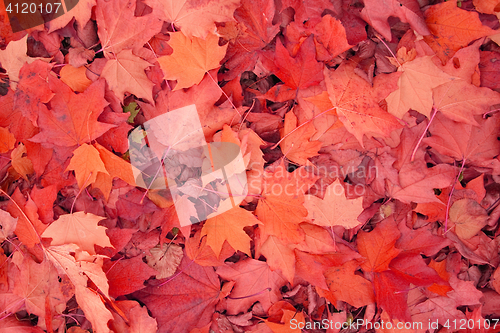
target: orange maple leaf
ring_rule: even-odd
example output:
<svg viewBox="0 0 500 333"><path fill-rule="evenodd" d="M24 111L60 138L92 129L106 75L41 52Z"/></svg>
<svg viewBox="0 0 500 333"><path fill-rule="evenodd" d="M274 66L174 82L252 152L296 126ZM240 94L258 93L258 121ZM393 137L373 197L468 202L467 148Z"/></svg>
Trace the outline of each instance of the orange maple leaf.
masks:
<svg viewBox="0 0 500 333"><path fill-rule="evenodd" d="M264 174L264 182L263 186L262 197L259 201L255 212L259 220L263 222L263 225L259 227L261 231L261 242L264 243L268 236L273 235L286 242L299 243L304 239L304 235L299 226L300 223L306 220L307 210L303 205L304 201L304 194L317 179L317 177L305 171L304 167L298 169L289 174L282 162L273 172L267 170Z"/></svg>
<svg viewBox="0 0 500 333"><path fill-rule="evenodd" d="M96 148L88 144L84 144L74 150L74 154L70 161L66 171L70 170L74 170L77 181L79 188L83 188L95 182L97 176L99 172L109 175L102 161Z"/></svg>
<svg viewBox="0 0 500 333"><path fill-rule="evenodd" d="M489 27L483 25L479 18L478 13L471 12L457 7L456 1L447 1L431 6L425 13L427 25L432 35L424 36L424 39L435 52L444 65L459 49L466 46L471 42L479 38L491 35L497 33Z"/></svg>
<svg viewBox="0 0 500 333"><path fill-rule="evenodd" d="M283 153L290 161L300 165L310 165L308 158L317 155L322 143L318 141L310 141L311 137L316 131L311 121L304 124L298 125L298 121L297 118L293 112L288 112L285 116L285 121L283 129L280 132L282 139L280 146Z"/></svg>
<svg viewBox="0 0 500 333"><path fill-rule="evenodd" d="M170 33L169 45L174 49L171 55L159 57L158 61L165 75L164 79L171 80L177 80L177 84L173 90L177 90L190 87L201 82L205 74L212 69L220 67L220 61L224 58L227 48L227 44L222 47L218 45L219 38L214 34L210 34L204 39L196 37L188 38L181 32Z"/></svg>
<svg viewBox="0 0 500 333"><path fill-rule="evenodd" d="M104 165L107 172L97 172L97 177L93 186L101 189L106 199L108 199L112 186L112 182L114 177L120 178L133 186L136 184L132 165L114 154L96 142L94 146L99 153L100 159Z"/></svg>
<svg viewBox="0 0 500 333"><path fill-rule="evenodd" d="M339 300L344 301L355 307L361 307L375 302L372 284L367 280L361 276L354 274L359 264L356 260L352 260L339 267L332 267L327 271L325 273L326 281L330 291L335 300Z"/></svg>
<svg viewBox="0 0 500 333"><path fill-rule="evenodd" d="M87 288L89 277L106 297L109 297L108 292L109 287L105 273L102 270L102 260L95 263L82 260L78 261L70 254L77 251L78 246L74 244L65 244L57 246L52 245L46 249L47 258L52 262L60 275L67 275L74 286L76 300L88 319L92 323L93 329L97 332L104 332L108 331L107 322L114 317L106 307L101 296L93 290ZM92 255L89 259L95 259Z"/></svg>
<svg viewBox="0 0 500 333"><path fill-rule="evenodd" d="M431 113L433 104L432 93L432 89L452 80L452 77L441 70L432 62L431 57L426 56L417 58L411 61L405 63L397 70L403 72L398 80L398 89L390 93L386 98L389 112L399 118L403 118L404 114L411 108L425 115L429 118Z"/></svg>
<svg viewBox="0 0 500 333"><path fill-rule="evenodd" d="M285 243L275 236L271 234L259 249L259 252L266 257L266 260L269 266L272 270L280 269L288 281L293 284L295 273L295 259L294 246L287 243Z"/></svg>
<svg viewBox="0 0 500 333"><path fill-rule="evenodd" d="M207 235L207 243L214 251L218 258L220 254L224 243L226 240L235 250L239 250L244 253L251 255L250 250L250 243L251 239L245 232L243 228L247 226L252 226L260 223L251 212L239 207L235 207L217 216L207 219L203 227L201 236Z"/></svg>

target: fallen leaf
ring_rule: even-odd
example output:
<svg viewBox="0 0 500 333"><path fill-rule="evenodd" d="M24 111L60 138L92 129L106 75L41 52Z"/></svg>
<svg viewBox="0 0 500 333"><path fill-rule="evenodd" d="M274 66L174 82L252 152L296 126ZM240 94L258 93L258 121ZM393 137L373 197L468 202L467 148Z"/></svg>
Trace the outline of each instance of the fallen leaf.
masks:
<svg viewBox="0 0 500 333"><path fill-rule="evenodd" d="M218 37L214 34L208 34L204 40L198 37L188 38L181 32L170 33L169 45L174 49L171 55L159 57L158 62L164 73L164 78L168 80L177 80L177 84L173 91L183 88L187 88L200 83L207 72L213 69L220 67L220 62L224 57L228 45L222 47L218 45Z"/></svg>
<svg viewBox="0 0 500 333"><path fill-rule="evenodd" d="M359 231L357 240L359 253L368 260L361 264L361 266L364 271L371 272L381 272L387 270L392 259L394 259L402 250L395 248L396 241L400 238L400 233L397 229L393 219L390 216L378 224L371 232Z"/></svg>
<svg viewBox="0 0 500 333"><path fill-rule="evenodd" d="M3 210L0 210L0 226L1 224L0 233L0 241L4 242L3 241L14 234L14 230L16 229L17 222L17 218L12 217L9 213Z"/></svg>
<svg viewBox="0 0 500 333"><path fill-rule="evenodd" d="M426 23L432 35L423 38L435 52L444 65L460 48L467 46L471 42L479 38L494 34L494 30L482 24L477 13L467 11L458 7L456 2L451 1L437 4L430 7L425 11Z"/></svg>
<svg viewBox="0 0 500 333"><path fill-rule="evenodd" d="M105 78L108 84L110 90L114 92L116 96L123 100L126 92L133 94L139 98L145 99L151 102L153 101L152 93L152 89L154 85L147 77L144 70L152 64L134 55L131 50L123 50L117 54L114 59L109 59L102 71L101 76Z"/></svg>
<svg viewBox="0 0 500 333"><path fill-rule="evenodd" d="M144 303L157 321L159 333L175 332L184 333L188 333L191 329L204 326L210 322L213 313L220 293L220 282L212 267L202 267L193 262L185 256L179 267L180 274L174 280L160 286L156 285L149 286L133 294L134 297ZM164 304L169 304L168 308Z"/></svg>
<svg viewBox="0 0 500 333"><path fill-rule="evenodd" d="M127 322L117 314L113 313L114 320L110 326L113 331L127 331L131 333L157 333L157 325L156 320L149 315L146 307L142 307L138 302L126 300L116 302L117 307L122 310L129 322Z"/></svg>
<svg viewBox="0 0 500 333"><path fill-rule="evenodd" d="M353 228L362 223L357 219L363 210L362 202L362 198L350 199L350 200L346 198L344 188L338 179L327 187L323 200L313 195L306 195L304 205L308 211L307 219L320 226L335 226L337 225L345 227L347 229Z"/></svg>
<svg viewBox="0 0 500 333"><path fill-rule="evenodd" d="M395 0L387 0L379 1L369 0L365 2L365 6L361 12L361 16L365 21L376 29L388 41L392 40L392 38L390 26L387 20L390 16L397 17L403 22L410 24L413 29L421 35L429 35L430 33L420 9L420 4L415 0L403 0L399 1Z"/></svg>
<svg viewBox="0 0 500 333"><path fill-rule="evenodd" d="M52 238L51 246L55 246L67 244L76 244L82 251L86 251L91 254L95 254L94 244L103 247L112 247L108 237L105 232L106 228L102 226L98 226L99 221L103 220L105 218L89 213L77 212L75 213L62 215L56 220L45 230L41 236L47 238Z"/></svg>
<svg viewBox="0 0 500 333"><path fill-rule="evenodd" d="M53 89L59 92L51 101L52 110L43 109L39 116L38 124L41 129L40 133L32 137L30 141L42 143L48 143L53 145L69 147L82 144L94 140L116 125L105 124L98 122L97 119L102 112L104 107L108 104L104 99L104 81L100 80L96 81L81 94L76 94L65 84L55 79L48 79Z"/></svg>
<svg viewBox="0 0 500 333"><path fill-rule="evenodd" d="M43 318L51 312L55 314L61 314L65 307L65 303L69 300L70 297L65 297L62 292L58 279L57 273L53 268L48 261L44 260L42 263L37 263L26 257L21 262L19 269L14 272L12 278L17 281L12 292L22 298L25 307L28 312Z"/></svg>
<svg viewBox="0 0 500 333"><path fill-rule="evenodd" d="M292 246L285 244L281 241L275 236L271 235L267 239L259 248L260 253L265 256L268 264L270 268L274 271L280 269L284 277L292 284L293 284L295 272L295 255Z"/></svg>
<svg viewBox="0 0 500 333"><path fill-rule="evenodd" d="M359 265L357 261L352 260L339 267L331 267L325 273L326 280L329 289L332 293L336 300L344 301L358 308L375 302L372 284L370 282L361 276L355 274L355 271Z"/></svg>
<svg viewBox="0 0 500 333"><path fill-rule="evenodd" d="M92 9L96 4L96 0L79 0L70 11L72 12L65 15L62 15L48 22L49 28L49 32L57 30L64 27L74 18L78 23L81 27L84 27L90 19L92 15Z"/></svg>
<svg viewBox="0 0 500 333"><path fill-rule="evenodd" d="M272 65L272 70L283 83L283 85L276 85L266 93L266 98L279 102L281 102L292 99L297 99L299 92L311 86L316 85L323 80L323 71L324 65L316 60L316 55L315 48L312 36L310 36L302 43L295 57L291 57L287 49L286 49L279 40L276 45L276 52L272 55L273 59L269 59ZM269 53L264 54L269 56Z"/></svg>
<svg viewBox="0 0 500 333"><path fill-rule="evenodd" d="M12 166L24 179L28 179L27 175L32 174L34 171L33 164L28 157L24 156L27 152L26 148L21 142L11 153L11 160Z"/></svg>
<svg viewBox="0 0 500 333"><path fill-rule="evenodd" d="M104 164L101 159L97 149L85 143L73 151L75 152L66 170L74 170L79 188L82 189L95 182L99 172L106 174L108 174Z"/></svg>
<svg viewBox="0 0 500 333"><path fill-rule="evenodd" d="M487 223L487 218L488 216L486 210L475 201L471 199L461 199L454 202L449 211L450 223L450 228L455 227L454 230L457 235L458 236L463 239L469 239L476 235Z"/></svg>
<svg viewBox="0 0 500 333"><path fill-rule="evenodd" d="M112 59L111 53L117 56L121 51L126 49L139 50L160 29L163 22L152 14L139 17L135 17L136 2L129 0L119 0L110 2L105 0L97 0L96 13L96 20L98 28L98 34L105 56Z"/></svg>
<svg viewBox="0 0 500 333"><path fill-rule="evenodd" d="M317 178L310 174L303 168L299 168L292 173L288 173L283 165L279 165L274 172L266 171L264 174L264 182L263 186L262 197L259 201L255 212L259 220L263 223L259 228L261 231L261 242L265 242L268 236L273 235L286 242L294 243L298 243L302 241L304 236L298 224L306 220L307 210L303 205L304 201L304 194Z"/></svg>
<svg viewBox="0 0 500 333"><path fill-rule="evenodd" d="M493 134L499 126L500 118L497 116L486 119L477 119L479 126L474 126L467 124L455 122L443 116L438 113L432 123L429 129L432 134L430 138L424 138L423 142L429 145L441 153L450 156L458 161L463 160L474 163L481 163L490 160L496 156L500 147L500 143Z"/></svg>
<svg viewBox="0 0 500 333"><path fill-rule="evenodd" d="M14 108L20 110L23 116L29 119L33 125L40 125L39 121L40 113L48 112L46 105L44 104L50 101L55 95L51 90L47 81L50 76L51 78L50 72L53 65L42 61L43 60L37 60L31 63L25 63L21 68L19 72L19 81L18 81L14 97Z"/></svg>
<svg viewBox="0 0 500 333"><path fill-rule="evenodd" d="M282 151L289 160L299 165L310 165L308 158L317 155L318 151L321 147L321 142L317 141L310 141L311 136L314 134L315 130L312 122L298 124L297 118L293 112L288 112L285 116L285 121L283 129L280 132L282 139L280 146Z"/></svg>
<svg viewBox="0 0 500 333"><path fill-rule="evenodd" d="M227 306L228 314L235 315L241 312L246 312L251 305L258 300L266 312L272 305L282 298L279 290L286 282L285 278L278 272L272 272L267 263L249 258L233 264L227 264L223 266L219 266L216 271L221 278L235 282L234 287L227 302Z"/></svg>
<svg viewBox="0 0 500 333"><path fill-rule="evenodd" d="M179 245L175 244L168 244L164 250L160 246L156 246L148 251L152 254L146 256L148 266L156 270L156 275L155 273L157 279L163 279L172 276L175 272L181 261L183 257L183 253L182 249Z"/></svg>
<svg viewBox="0 0 500 333"><path fill-rule="evenodd" d="M81 264L85 262L77 262L70 253L76 251L78 245L72 244L65 244L57 246L50 246L45 252L49 260L54 264L60 275L67 275L75 287L75 292L76 300L88 319L92 324L93 329L99 332L106 332L109 330L107 324L113 317L110 311L105 306L100 295L94 291L87 288L87 284L89 277L94 276L104 278L105 284L100 286L100 290L106 295L108 294L108 288L104 273L99 265L94 263Z"/></svg>
<svg viewBox="0 0 500 333"><path fill-rule="evenodd" d="M376 302L378 306L387 311L391 319L395 319L403 321L410 321L411 318L407 303L407 294L406 290L408 290L410 285L407 281L389 269L385 271L375 273L373 282Z"/></svg>
<svg viewBox="0 0 500 333"><path fill-rule="evenodd" d="M399 118L403 118L404 114L411 109L415 110L425 115L429 118L432 110L433 102L432 89L433 89L452 80L452 77L442 71L434 64L429 56L415 58L413 61L404 63L398 70L403 72L398 80L398 85L399 89L393 92L386 98L388 106L388 112Z"/></svg>
<svg viewBox="0 0 500 333"><path fill-rule="evenodd" d="M481 115L487 113L492 105L500 104L500 94L488 88L477 87L462 80L455 80L443 84L433 89L433 93L434 107L452 120L478 126L480 125L474 118L475 115Z"/></svg>
<svg viewBox="0 0 500 333"><path fill-rule="evenodd" d="M159 17L168 22L177 26L187 37L196 37L204 39L209 34L215 32L215 22L224 22L233 20L233 13L239 4L239 0L206 1L186 0L169 0L165 1L149 0L145 2L159 12L158 13Z"/></svg>
<svg viewBox="0 0 500 333"><path fill-rule="evenodd" d="M61 81L68 85L73 91L83 93L93 82L87 78L86 74L87 68L83 67L76 68L70 65L66 65L60 70Z"/></svg>
<svg viewBox="0 0 500 333"><path fill-rule="evenodd" d="M354 45L350 45L348 42L345 29L341 22L335 18L329 15L322 16L321 22L316 25L315 29L318 35L316 38L318 42L322 44L328 51L331 57L333 58L350 49Z"/></svg>
<svg viewBox="0 0 500 333"><path fill-rule="evenodd" d="M12 196L11 201L7 207L7 211L15 218L18 218L15 233L21 242L29 248L33 247L41 241L40 234L43 233L46 227L38 218L36 203L29 197L26 200L17 187Z"/></svg>
<svg viewBox="0 0 500 333"><path fill-rule="evenodd" d="M0 50L0 62L2 66L6 71L9 77L10 81L10 87L15 91L19 80L19 74L21 69L26 62L34 60L26 55L28 34L25 37L19 40L10 42L4 50Z"/></svg>
<svg viewBox="0 0 500 333"><path fill-rule="evenodd" d="M0 127L0 153L5 153L14 148L16 141L16 139L12 133L10 133L8 129L3 127Z"/></svg>
<svg viewBox="0 0 500 333"><path fill-rule="evenodd" d="M103 267L105 273L109 284L109 296L116 298L119 296L126 295L141 289L144 288L144 282L152 276L156 275L156 270L150 267L142 261L142 256L137 256L130 259L126 259L114 261L105 261Z"/></svg>
<svg viewBox="0 0 500 333"><path fill-rule="evenodd" d="M217 216L207 219L202 228L201 237L207 235L207 243L212 249L218 258L220 254L224 243L226 240L233 248L249 255L251 255L250 248L250 238L243 229L247 226L252 226L261 223L248 211L239 207L235 207Z"/></svg>
<svg viewBox="0 0 500 333"><path fill-rule="evenodd" d="M307 223L301 223L300 226L303 231L305 235L305 239L304 243L300 243L296 245L296 249L310 253L315 253L319 254L337 252L337 247L333 239L331 234L324 228L313 224Z"/></svg>
<svg viewBox="0 0 500 333"><path fill-rule="evenodd" d="M330 100L335 110L330 113L336 113L340 120L344 125L348 132L354 135L361 145L363 145L363 135L372 136L388 137L392 131L400 127L396 118L380 108L375 93L369 83L356 74L354 71L356 64L353 62L340 65L335 71L325 69L325 82Z"/></svg>

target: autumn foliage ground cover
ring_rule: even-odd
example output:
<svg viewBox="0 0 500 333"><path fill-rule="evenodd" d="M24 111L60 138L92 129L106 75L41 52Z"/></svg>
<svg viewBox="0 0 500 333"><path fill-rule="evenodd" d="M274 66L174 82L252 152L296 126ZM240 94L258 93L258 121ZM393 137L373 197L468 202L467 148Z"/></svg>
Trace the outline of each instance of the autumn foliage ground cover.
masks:
<svg viewBox="0 0 500 333"><path fill-rule="evenodd" d="M500 332L499 224L500 208L500 78L499 0L450 1L410 0L81 0L72 11L41 26L13 33L5 9L1 7L0 170L0 332L296 332L391 332ZM181 226L168 190L141 186L130 162L131 149L144 149L146 140L129 141L127 133L159 115L195 103L207 141L233 142L239 146L247 169L248 195L240 206L195 225ZM222 178L197 187L205 206L184 199L193 217L206 216L226 199ZM188 157L164 166L176 171L180 184L201 169Z"/></svg>

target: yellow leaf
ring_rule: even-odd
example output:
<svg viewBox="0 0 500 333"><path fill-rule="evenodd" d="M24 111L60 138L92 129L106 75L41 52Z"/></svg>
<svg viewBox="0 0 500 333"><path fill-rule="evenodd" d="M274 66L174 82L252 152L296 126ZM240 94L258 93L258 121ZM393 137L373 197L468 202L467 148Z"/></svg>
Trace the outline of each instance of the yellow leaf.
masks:
<svg viewBox="0 0 500 333"><path fill-rule="evenodd" d="M251 226L260 223L251 212L239 207L235 207L219 215L208 219L205 223L202 230L202 236L207 235L207 245L209 245L218 257L220 254L224 241L227 241L235 250L239 250L244 253L251 255L250 248L250 238L243 229L246 226Z"/></svg>

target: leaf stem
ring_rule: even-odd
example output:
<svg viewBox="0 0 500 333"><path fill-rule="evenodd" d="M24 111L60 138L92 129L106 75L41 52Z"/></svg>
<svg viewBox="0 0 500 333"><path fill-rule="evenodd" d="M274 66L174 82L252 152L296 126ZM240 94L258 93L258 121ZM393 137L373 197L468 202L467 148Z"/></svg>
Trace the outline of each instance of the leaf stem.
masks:
<svg viewBox="0 0 500 333"><path fill-rule="evenodd" d="M456 177L455 182L454 182L451 190L449 196L447 203L445 217L445 231L444 233L448 232L447 224L448 224L449 215L449 211L451 203L452 196L456 185L462 173L465 166L466 160L465 156L462 161L462 165L457 176Z"/></svg>
<svg viewBox="0 0 500 333"><path fill-rule="evenodd" d="M376 36L385 46L391 54L392 56L401 68L402 66L402 65L397 58L393 52L383 40L384 39L382 39L378 36Z"/></svg>
<svg viewBox="0 0 500 333"><path fill-rule="evenodd" d="M413 162L417 151L430 126L433 120L437 113L437 109L434 107L433 106L431 113L432 111L432 115L427 125L419 139L412 153L410 161Z"/></svg>
<svg viewBox="0 0 500 333"><path fill-rule="evenodd" d="M215 80L210 73L210 72L207 71L207 73L208 75L221 91L226 98L232 106L236 111L241 118L242 114L240 112L233 103L229 97L225 92L219 85Z"/></svg>
<svg viewBox="0 0 500 333"><path fill-rule="evenodd" d="M483 114L483 119L486 119L487 115L493 112L500 111L500 108L496 108L498 109L491 110Z"/></svg>

